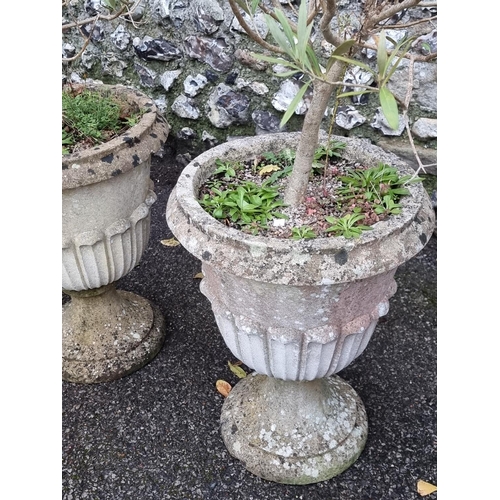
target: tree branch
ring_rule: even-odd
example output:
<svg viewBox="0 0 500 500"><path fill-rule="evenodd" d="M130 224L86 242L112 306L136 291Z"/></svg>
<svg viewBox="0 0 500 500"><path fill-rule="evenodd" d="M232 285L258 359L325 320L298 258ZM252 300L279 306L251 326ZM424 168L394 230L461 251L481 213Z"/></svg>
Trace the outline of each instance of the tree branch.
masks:
<svg viewBox="0 0 500 500"><path fill-rule="evenodd" d="M250 27L246 22L241 14L239 9L237 5L234 0L229 0L230 6L233 12L241 26L247 34L252 40L268 50L273 52L282 54L286 52L279 47L280 46L271 45L261 38L259 34Z"/></svg>
<svg viewBox="0 0 500 500"><path fill-rule="evenodd" d="M91 18L83 19L85 20L77 21L73 22L62 25L62 31L63 33L67 31L72 28L79 27L92 23L96 24L95 23L99 20L105 20L109 21L115 19L121 15L127 10L127 6L122 6L122 8L114 14L106 15L99 14Z"/></svg>
<svg viewBox="0 0 500 500"><path fill-rule="evenodd" d="M436 58L437 58L437 51L436 53L432 53L425 55L417 55L413 56L416 62L427 62ZM372 50L376 52L378 50L377 46L365 43L356 42L356 47ZM403 54L403 58L409 59L411 57L407 54ZM393 50L387 49L388 55L392 54Z"/></svg>
<svg viewBox="0 0 500 500"><path fill-rule="evenodd" d="M404 24L390 25L386 25L387 28L394 29L403 29L412 26L435 20L439 16L432 16L432 17L424 19L422 19L412 22Z"/></svg>
<svg viewBox="0 0 500 500"><path fill-rule="evenodd" d="M375 25L382 21L391 17L403 10L416 6L422 0L404 0L400 3L394 4L383 10L379 14L375 14L372 16L370 16L370 24Z"/></svg>
<svg viewBox="0 0 500 500"><path fill-rule="evenodd" d="M330 23L333 18L337 13L336 4L335 0L319 0L323 11L319 26L323 36L326 41L331 44L337 47L343 42L342 38L335 34L330 30Z"/></svg>

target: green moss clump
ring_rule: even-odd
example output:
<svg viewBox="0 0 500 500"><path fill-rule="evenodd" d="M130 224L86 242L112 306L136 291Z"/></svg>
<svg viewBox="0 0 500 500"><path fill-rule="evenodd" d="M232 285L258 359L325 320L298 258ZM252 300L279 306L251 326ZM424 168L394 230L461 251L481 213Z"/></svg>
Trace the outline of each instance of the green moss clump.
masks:
<svg viewBox="0 0 500 500"><path fill-rule="evenodd" d="M120 119L120 105L114 97L105 96L85 89L82 93L75 95L67 91L63 91L62 96L63 123L72 128L74 134L78 137L88 137L93 138L96 142L101 142L103 138L103 131L110 130L117 132L122 126Z"/></svg>
<svg viewBox="0 0 500 500"><path fill-rule="evenodd" d="M70 88L63 88L62 95L62 132L63 154L68 154L77 148L81 149L105 142L111 139L139 121L141 113L137 106L130 103L125 99L111 93L78 88Z"/></svg>

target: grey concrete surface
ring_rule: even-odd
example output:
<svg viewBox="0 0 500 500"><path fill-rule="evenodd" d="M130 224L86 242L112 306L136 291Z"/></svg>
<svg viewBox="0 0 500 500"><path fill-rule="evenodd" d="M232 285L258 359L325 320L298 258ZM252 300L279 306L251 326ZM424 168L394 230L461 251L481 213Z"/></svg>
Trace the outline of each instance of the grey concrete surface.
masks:
<svg viewBox="0 0 500 500"><path fill-rule="evenodd" d="M338 375L355 389L363 401L368 415L368 437L366 446L357 462L342 474L328 481L305 486L289 486L266 481L250 474L241 463L230 456L221 439L219 421L223 399L214 386L219 378L235 385L239 380L228 368L227 361L235 361L219 333L208 301L199 290L200 280L194 276L201 271L201 264L181 247L166 247L160 241L173 237L165 221L165 209L168 196L182 168L173 162L168 154L162 159L154 158L151 174L159 200L152 206L152 227L149 245L139 265L117 283L117 288L132 291L154 302L165 316L168 337L159 354L151 363L131 375L114 382L90 385L62 382L62 500L161 500L166 499L227 500L404 500L421 499L416 486L419 478L437 485L437 392L436 367L437 347L436 287L437 237L433 236L425 249L396 272L398 290L391 300L389 313L381 319L365 352ZM424 498L435 500L437 492Z"/></svg>

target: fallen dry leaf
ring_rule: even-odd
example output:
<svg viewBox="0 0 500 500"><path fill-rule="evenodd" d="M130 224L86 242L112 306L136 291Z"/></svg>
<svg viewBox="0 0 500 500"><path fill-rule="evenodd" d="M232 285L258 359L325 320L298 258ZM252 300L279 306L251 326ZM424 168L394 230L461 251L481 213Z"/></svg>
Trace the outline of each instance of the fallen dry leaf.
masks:
<svg viewBox="0 0 500 500"><path fill-rule="evenodd" d="M270 173L274 171L278 171L281 169L277 165L269 164L260 169L258 173L259 173L260 176Z"/></svg>
<svg viewBox="0 0 500 500"><path fill-rule="evenodd" d="M230 384L227 382L223 380L217 380L216 384L216 388L220 394L221 393L224 397L227 397L232 388Z"/></svg>
<svg viewBox="0 0 500 500"><path fill-rule="evenodd" d="M433 485L432 484L422 480L418 480L417 485L417 492L422 496L426 496L437 491L437 486Z"/></svg>
<svg viewBox="0 0 500 500"><path fill-rule="evenodd" d="M178 240L175 239L177 238L171 238L169 239L161 240L160 243L166 246L170 246L172 247L177 246L180 244Z"/></svg>
<svg viewBox="0 0 500 500"><path fill-rule="evenodd" d="M201 272L197 273L194 277L194 279L200 279L204 278L204 274Z"/></svg>
<svg viewBox="0 0 500 500"><path fill-rule="evenodd" d="M234 374L240 378L245 378L247 374L246 373L243 369L235 364L232 364L232 363L228 361L228 365L230 369Z"/></svg>

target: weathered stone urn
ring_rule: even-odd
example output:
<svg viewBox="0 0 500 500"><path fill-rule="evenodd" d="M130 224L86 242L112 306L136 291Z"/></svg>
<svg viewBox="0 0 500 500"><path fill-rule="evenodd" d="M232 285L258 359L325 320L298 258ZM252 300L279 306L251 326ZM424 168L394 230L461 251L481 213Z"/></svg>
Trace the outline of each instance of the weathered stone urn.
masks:
<svg viewBox="0 0 500 500"><path fill-rule="evenodd" d="M296 241L249 235L226 226L207 214L196 200L199 188L215 169L215 159L248 159L259 153L296 147L298 133L283 133L235 140L220 145L200 155L184 168L168 201L167 222L174 235L187 250L201 260L204 277L200 289L209 298L220 331L232 354L255 371L238 382L224 401L221 418L222 437L230 454L241 460L249 471L265 479L282 483L307 484L330 479L347 469L360 456L366 441L368 428L366 413L362 402L352 387L335 374L344 368L364 351L373 333L379 318L389 311L388 299L397 291L394 275L398 267L421 250L432 235L435 219L428 195L420 183L408 185L411 194L401 199L402 213L377 224L358 239L332 237ZM333 137L346 143L345 156L372 166L384 162L398 167L403 174L414 173L401 160L362 139Z"/></svg>
<svg viewBox="0 0 500 500"><path fill-rule="evenodd" d="M72 300L63 305L62 322L62 380L81 383L97 383L118 379L144 366L157 354L163 344L165 336L164 319L156 306L138 295L115 289L115 282L128 273L138 264L148 243L150 232L150 207L156 200L150 175L151 156L160 149L168 136L169 126L159 115L153 101L141 92L122 86L96 85L95 90L123 94L130 103L135 103L145 112L137 124L122 135L94 148L64 156L62 162L62 289Z"/></svg>

